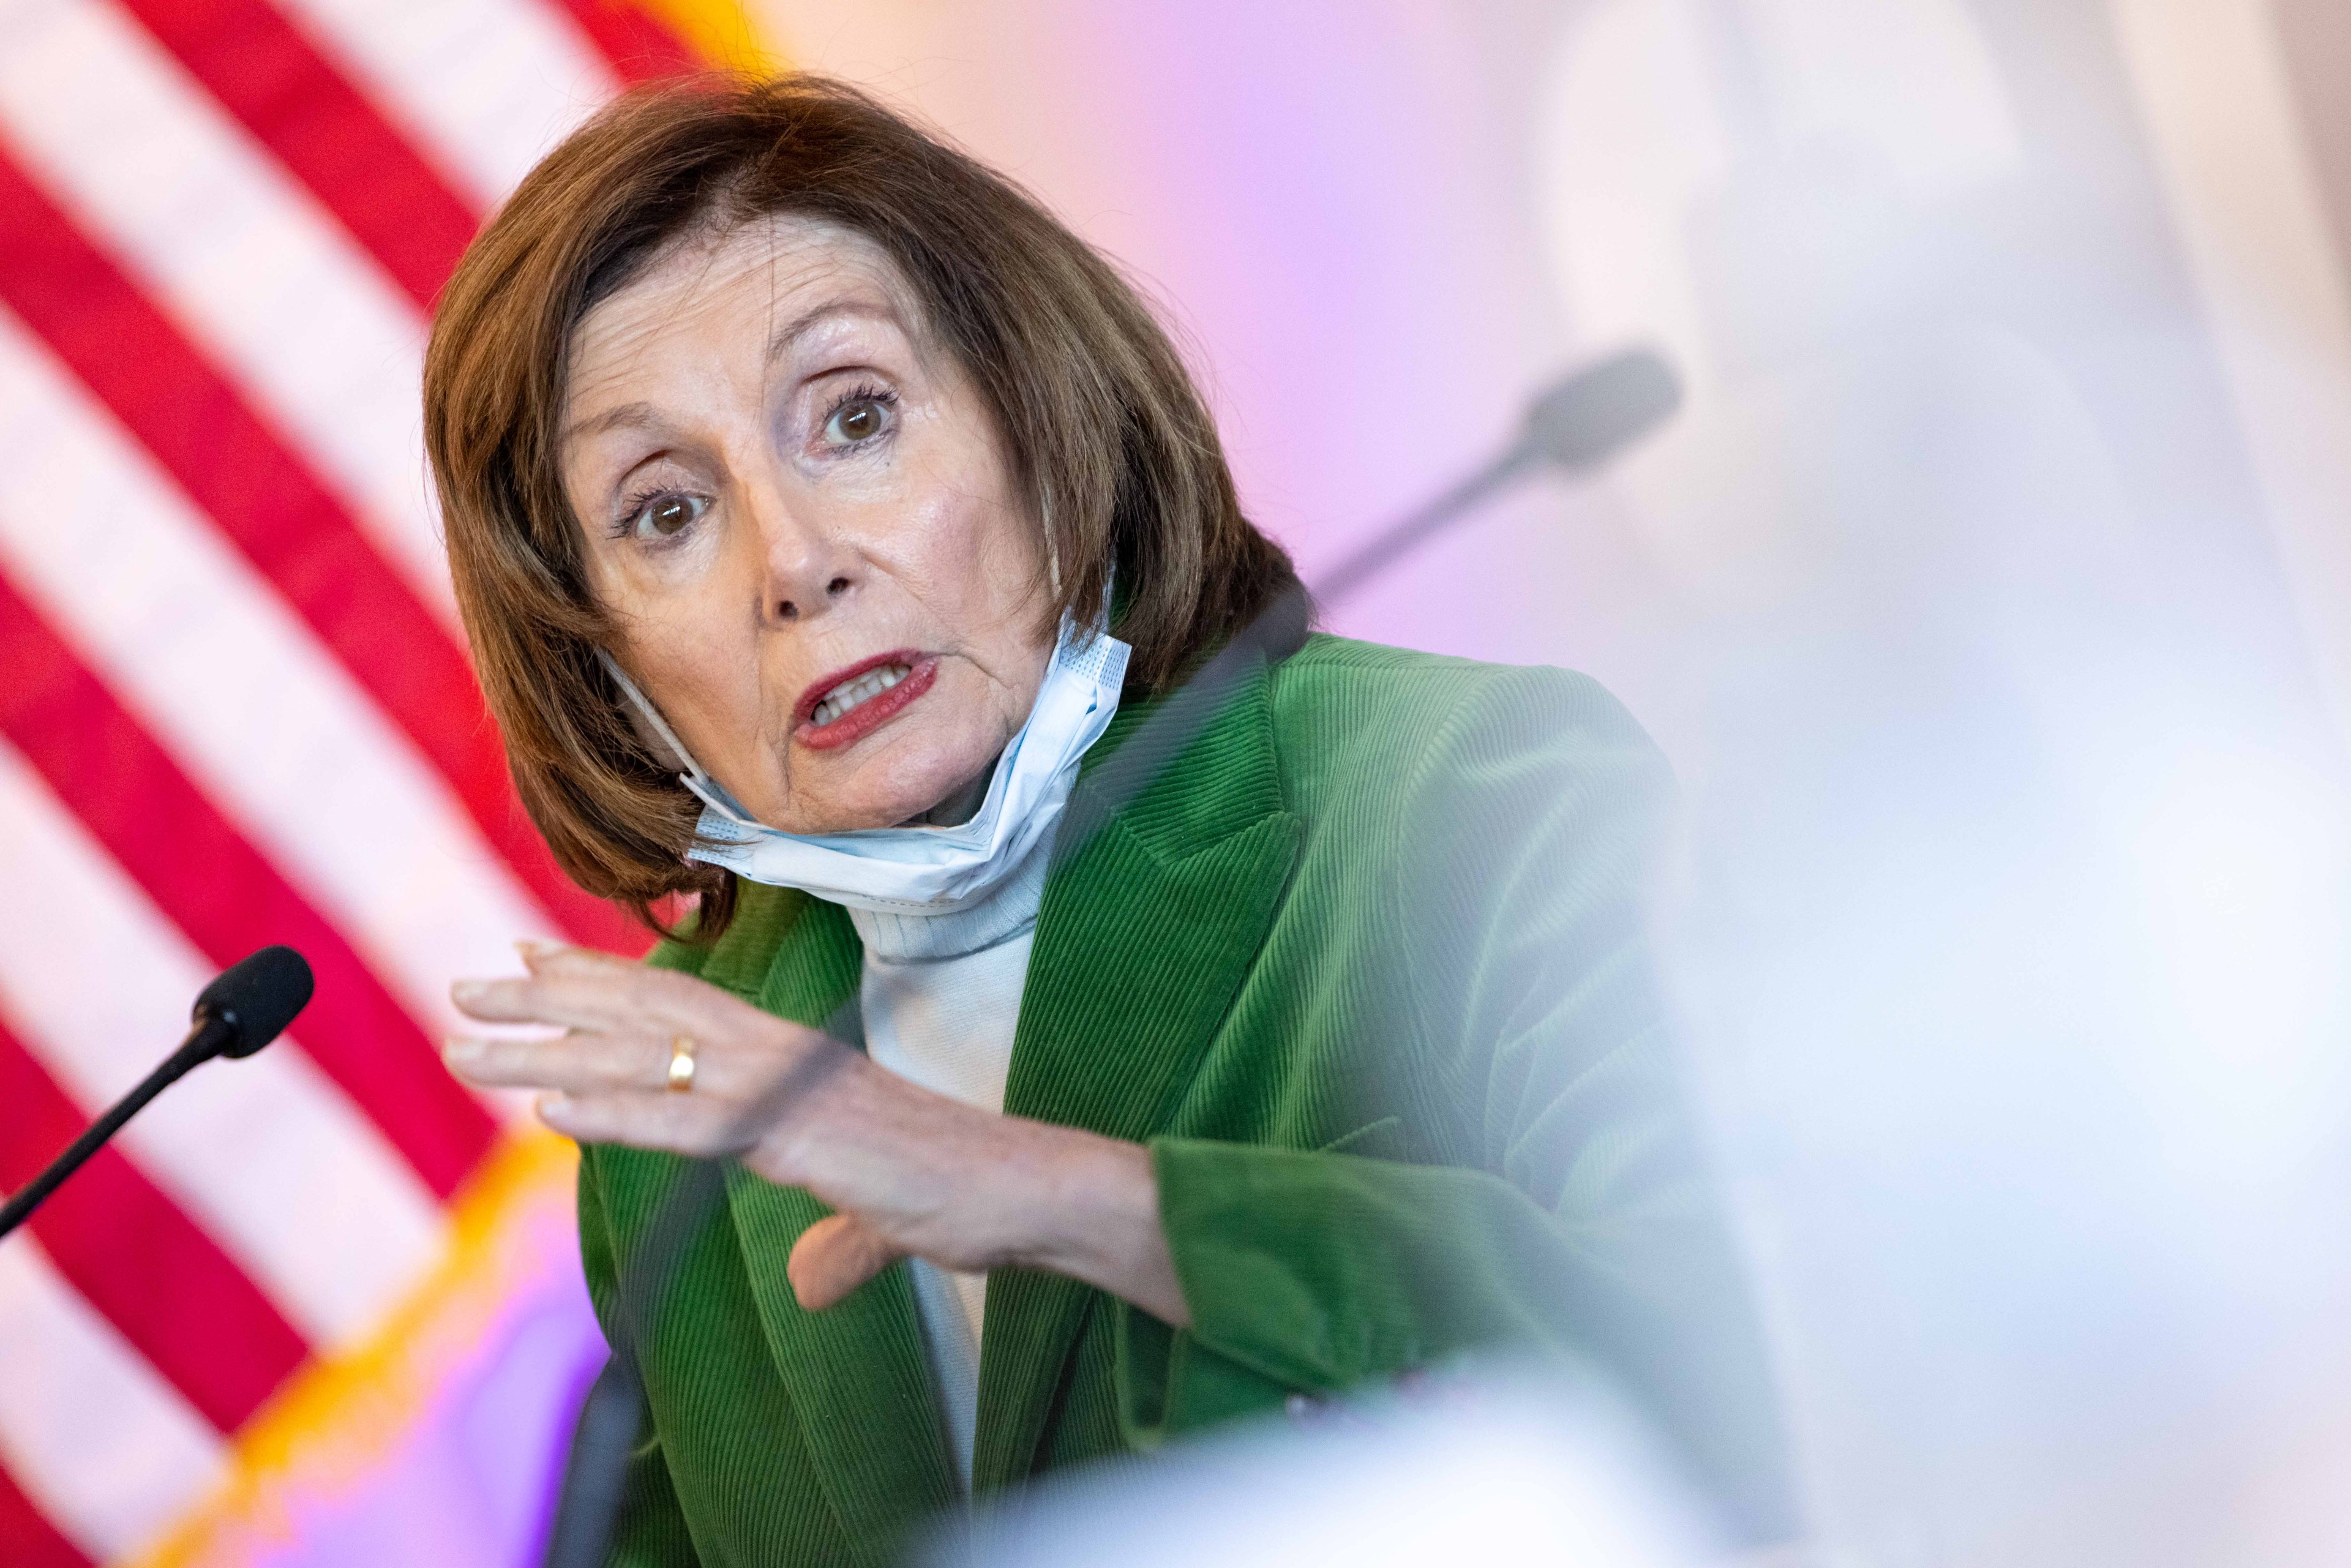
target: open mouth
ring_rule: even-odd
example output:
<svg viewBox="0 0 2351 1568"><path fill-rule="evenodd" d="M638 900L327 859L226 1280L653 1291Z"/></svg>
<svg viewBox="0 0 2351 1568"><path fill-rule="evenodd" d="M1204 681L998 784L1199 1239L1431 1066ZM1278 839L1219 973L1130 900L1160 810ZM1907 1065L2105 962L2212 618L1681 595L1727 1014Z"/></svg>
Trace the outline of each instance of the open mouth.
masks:
<svg viewBox="0 0 2351 1568"><path fill-rule="evenodd" d="M850 744L886 722L928 690L936 675L936 658L910 650L900 650L870 658L820 679L803 694L799 706L801 721L794 734L798 742L821 750Z"/></svg>
<svg viewBox="0 0 2351 1568"><path fill-rule="evenodd" d="M893 663L869 671L864 674L833 687L813 710L810 720L818 726L830 725L868 701L887 691L912 674L912 664Z"/></svg>

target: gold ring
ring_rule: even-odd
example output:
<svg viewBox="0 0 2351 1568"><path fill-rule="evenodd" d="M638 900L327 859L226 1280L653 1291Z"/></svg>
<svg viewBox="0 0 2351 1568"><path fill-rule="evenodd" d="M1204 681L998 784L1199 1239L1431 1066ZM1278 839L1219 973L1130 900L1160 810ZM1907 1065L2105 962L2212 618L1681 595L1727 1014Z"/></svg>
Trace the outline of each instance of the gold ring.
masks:
<svg viewBox="0 0 2351 1568"><path fill-rule="evenodd" d="M672 1053L667 1069L666 1086L670 1092L687 1092L693 1088L696 1064L697 1042L689 1034L680 1033L674 1037Z"/></svg>

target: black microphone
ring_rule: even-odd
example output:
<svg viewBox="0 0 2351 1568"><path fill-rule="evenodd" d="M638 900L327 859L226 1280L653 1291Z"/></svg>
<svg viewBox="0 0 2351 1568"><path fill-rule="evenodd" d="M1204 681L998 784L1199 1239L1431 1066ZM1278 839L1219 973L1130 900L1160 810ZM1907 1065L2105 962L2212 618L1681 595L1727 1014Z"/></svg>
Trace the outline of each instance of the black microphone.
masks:
<svg viewBox="0 0 2351 1568"><path fill-rule="evenodd" d="M50 1194L151 1100L192 1069L217 1056L248 1057L276 1039L311 999L315 982L308 962L290 946L272 946L256 951L218 976L201 992L193 1010L193 1027L183 1044L88 1129L35 1179L0 1207L0 1237L5 1237L29 1217Z"/></svg>
<svg viewBox="0 0 2351 1568"><path fill-rule="evenodd" d="M1491 461L1426 506L1374 536L1312 584L1314 598L1322 604L1333 604L1505 485L1541 465L1575 473L1593 468L1661 425L1681 407L1681 386L1672 369L1654 352L1634 349L1573 373L1541 394L1530 407L1518 437Z"/></svg>

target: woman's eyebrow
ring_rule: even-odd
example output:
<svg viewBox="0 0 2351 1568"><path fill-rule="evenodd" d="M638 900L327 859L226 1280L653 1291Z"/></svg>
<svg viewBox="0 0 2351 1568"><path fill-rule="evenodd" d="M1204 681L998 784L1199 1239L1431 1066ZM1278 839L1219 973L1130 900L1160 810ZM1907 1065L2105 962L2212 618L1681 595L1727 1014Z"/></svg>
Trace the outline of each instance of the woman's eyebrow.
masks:
<svg viewBox="0 0 2351 1568"><path fill-rule="evenodd" d="M560 434L559 440L565 443L623 427L661 428L664 424L661 415L652 404L640 401L619 405L568 425Z"/></svg>
<svg viewBox="0 0 2351 1568"><path fill-rule="evenodd" d="M764 352L770 362L789 352L800 340L835 318L858 318L894 325L898 320L897 313L887 306L852 298L835 298L814 306L781 327L770 339ZM667 429L665 419L652 403L632 402L590 415L565 427L558 439L565 443L622 428Z"/></svg>
<svg viewBox="0 0 2351 1568"><path fill-rule="evenodd" d="M858 317L886 323L896 323L896 314L887 307L855 298L834 298L812 307L778 329L769 339L765 356L771 363L795 348L800 340L835 317Z"/></svg>

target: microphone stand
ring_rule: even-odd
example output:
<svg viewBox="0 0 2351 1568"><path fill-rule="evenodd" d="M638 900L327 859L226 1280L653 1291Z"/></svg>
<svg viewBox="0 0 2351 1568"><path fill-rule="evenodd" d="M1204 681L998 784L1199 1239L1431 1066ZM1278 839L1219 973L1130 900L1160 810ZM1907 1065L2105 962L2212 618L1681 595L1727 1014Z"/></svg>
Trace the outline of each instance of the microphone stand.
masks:
<svg viewBox="0 0 2351 1568"><path fill-rule="evenodd" d="M16 1229L66 1180L140 1110L185 1073L216 1055L235 1031L232 1024L216 1017L207 1017L195 1024L183 1043L94 1123L30 1183L0 1206L0 1239Z"/></svg>
<svg viewBox="0 0 2351 1568"><path fill-rule="evenodd" d="M31 1183L0 1207L0 1239L16 1229L71 1175L141 1109L192 1069L218 1056L240 1058L251 1055L277 1038L309 1002L315 979L307 961L291 947L273 946L257 950L215 977L201 993L193 1010L193 1027L181 1046L89 1127Z"/></svg>
<svg viewBox="0 0 2351 1568"><path fill-rule="evenodd" d="M1333 605L1384 572L1405 555L1461 519L1476 507L1538 466L1541 454L1522 442L1505 450L1480 468L1351 551L1338 565L1317 579L1313 591L1318 605Z"/></svg>
<svg viewBox="0 0 2351 1568"><path fill-rule="evenodd" d="M1384 571L1415 548L1459 521L1477 506L1517 480L1546 465L1573 474L1593 468L1668 419L1681 405L1680 383L1669 367L1653 352L1635 350L1604 360L1556 383L1531 402L1517 439L1483 465L1434 498L1356 547L1313 585L1319 604L1333 605Z"/></svg>

